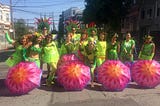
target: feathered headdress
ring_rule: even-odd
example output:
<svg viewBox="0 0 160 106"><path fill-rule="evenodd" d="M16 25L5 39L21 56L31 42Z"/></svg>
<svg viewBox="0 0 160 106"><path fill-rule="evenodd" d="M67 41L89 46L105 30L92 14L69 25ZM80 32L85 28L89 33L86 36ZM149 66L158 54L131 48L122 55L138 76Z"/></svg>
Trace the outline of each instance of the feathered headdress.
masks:
<svg viewBox="0 0 160 106"><path fill-rule="evenodd" d="M97 33L97 31L96 24L93 22L92 22L89 24L88 25L87 31L88 35L92 35L91 34L93 30Z"/></svg>
<svg viewBox="0 0 160 106"><path fill-rule="evenodd" d="M36 20L36 22L38 26L37 30L38 28L38 32L42 32L44 29L45 27L49 32L50 26L50 25L52 22L51 23L51 18L46 19L48 18L39 18L41 19L35 18Z"/></svg>
<svg viewBox="0 0 160 106"><path fill-rule="evenodd" d="M151 39L152 41L153 37L149 35L145 35L144 39Z"/></svg>
<svg viewBox="0 0 160 106"><path fill-rule="evenodd" d="M65 21L65 27L67 31L67 32L71 32L73 27L74 28L77 29L75 30L79 29L79 22L76 20L68 19L70 20Z"/></svg>

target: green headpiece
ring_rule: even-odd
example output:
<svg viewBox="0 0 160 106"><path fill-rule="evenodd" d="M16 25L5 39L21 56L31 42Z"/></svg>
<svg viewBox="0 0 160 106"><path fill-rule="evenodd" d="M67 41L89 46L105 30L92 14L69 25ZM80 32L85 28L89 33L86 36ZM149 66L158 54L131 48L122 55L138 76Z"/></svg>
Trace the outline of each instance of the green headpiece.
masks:
<svg viewBox="0 0 160 106"><path fill-rule="evenodd" d="M79 29L79 25L78 27L79 23L79 22L75 20L67 20L65 23L66 26L65 27L67 31L68 32L72 32L72 28L75 28L76 30Z"/></svg>
<svg viewBox="0 0 160 106"><path fill-rule="evenodd" d="M36 22L38 26L38 32L42 32L45 28L49 31L50 27L50 24L53 22L50 22L51 18L46 19L48 18L46 18L42 19L44 18L37 19L39 18L36 18L37 22Z"/></svg>
<svg viewBox="0 0 160 106"><path fill-rule="evenodd" d="M96 26L94 22L91 22L88 26L87 32L89 36L90 34L91 36L92 31L95 31L97 34L97 30Z"/></svg>
<svg viewBox="0 0 160 106"><path fill-rule="evenodd" d="M149 35L147 35L143 38L146 39L151 39L152 41L153 37Z"/></svg>

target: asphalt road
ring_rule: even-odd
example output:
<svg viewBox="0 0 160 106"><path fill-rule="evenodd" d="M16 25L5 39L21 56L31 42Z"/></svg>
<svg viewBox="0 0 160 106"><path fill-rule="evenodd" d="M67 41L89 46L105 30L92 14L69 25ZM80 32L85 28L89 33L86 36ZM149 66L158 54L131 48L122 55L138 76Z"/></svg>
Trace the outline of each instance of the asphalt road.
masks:
<svg viewBox="0 0 160 106"><path fill-rule="evenodd" d="M25 95L18 96L11 94L5 85L5 77L7 73L8 69L4 62L9 56L9 55L13 53L13 49L8 51L4 51L4 52L0 51L0 106L160 106L160 85L153 89L144 89L138 86L136 83L132 82L127 86L127 88L120 92L115 92L105 91L101 85L100 84L96 84L95 88L91 88L89 84L84 90L80 91L67 91L62 87L57 84L51 87L47 87L44 83L45 83L46 72L46 66L44 66L44 70L43 77L41 82L41 86L39 88L32 90L32 91Z"/></svg>

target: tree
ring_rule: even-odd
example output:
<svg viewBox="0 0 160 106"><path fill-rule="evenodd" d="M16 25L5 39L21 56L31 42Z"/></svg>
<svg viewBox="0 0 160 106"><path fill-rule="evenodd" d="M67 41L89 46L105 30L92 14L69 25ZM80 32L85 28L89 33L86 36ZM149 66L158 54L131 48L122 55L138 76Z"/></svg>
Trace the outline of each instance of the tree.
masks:
<svg viewBox="0 0 160 106"><path fill-rule="evenodd" d="M62 15L60 15L58 29L58 39L57 37L58 41L60 47L61 44L64 40L64 16L62 12Z"/></svg>
<svg viewBox="0 0 160 106"><path fill-rule="evenodd" d="M89 23L94 21L97 25L101 25L103 24L108 27L109 30L118 31L120 30L121 20L126 15L131 3L131 0L85 0L86 6L85 4L85 9L83 13L83 19L85 23Z"/></svg>
<svg viewBox="0 0 160 106"><path fill-rule="evenodd" d="M28 33L29 33L28 27L27 27L24 19L19 19L14 23L15 31L16 38L18 38Z"/></svg>

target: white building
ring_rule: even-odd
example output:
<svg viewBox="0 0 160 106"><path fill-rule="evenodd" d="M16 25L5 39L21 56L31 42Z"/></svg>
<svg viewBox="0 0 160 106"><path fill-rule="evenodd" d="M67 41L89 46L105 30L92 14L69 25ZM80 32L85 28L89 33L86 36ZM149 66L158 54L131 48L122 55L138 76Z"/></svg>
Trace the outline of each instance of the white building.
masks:
<svg viewBox="0 0 160 106"><path fill-rule="evenodd" d="M66 20L72 18L77 14L78 14L83 10L81 10L77 7L72 7L68 9L63 12L64 16L64 20Z"/></svg>
<svg viewBox="0 0 160 106"><path fill-rule="evenodd" d="M5 36L5 32L9 30L11 24L10 15L10 7L7 5L1 4L0 2L0 50L6 48L8 43L6 42L5 38L4 34Z"/></svg>

